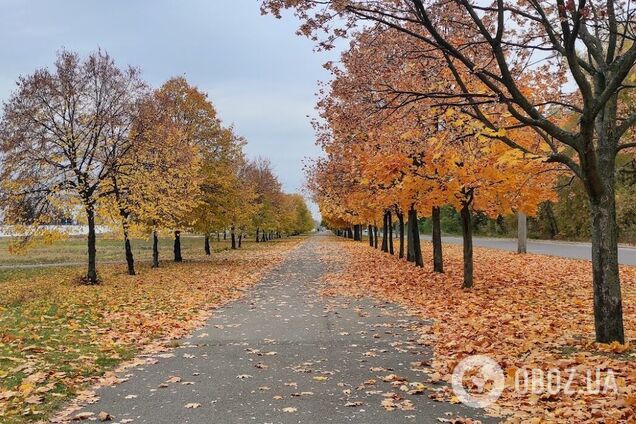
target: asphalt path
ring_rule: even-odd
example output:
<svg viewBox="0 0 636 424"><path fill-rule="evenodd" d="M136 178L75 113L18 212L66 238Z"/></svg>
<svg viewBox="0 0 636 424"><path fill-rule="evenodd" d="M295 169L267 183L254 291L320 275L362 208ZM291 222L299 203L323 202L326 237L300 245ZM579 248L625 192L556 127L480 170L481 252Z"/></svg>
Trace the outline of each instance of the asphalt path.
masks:
<svg viewBox="0 0 636 424"><path fill-rule="evenodd" d="M583 243L558 241L536 240L528 240L527 245L527 249L528 253L556 256L577 259L591 260L591 243ZM474 246L511 251L517 251L517 239L491 238L486 238L474 237ZM619 263L625 265L636 265L636 247L620 245L618 254L619 258ZM462 244L462 238L454 236L442 236L442 242L452 244ZM431 240L431 235L422 235L422 240Z"/></svg>
<svg viewBox="0 0 636 424"><path fill-rule="evenodd" d="M458 417L473 417L486 422L497 422L483 417L480 410L430 399L444 387L431 374L432 351L421 339L417 329L432 323L410 315L397 305L370 299L335 298L322 296L323 275L334 270L333 265L320 260L324 237L317 234L304 242L241 299L216 310L209 322L173 350L147 357L145 363L127 371L121 384L100 389L97 393L99 400L79 411L96 418L101 411L110 414L113 423L202 423L359 423L372 424L466 422Z"/></svg>

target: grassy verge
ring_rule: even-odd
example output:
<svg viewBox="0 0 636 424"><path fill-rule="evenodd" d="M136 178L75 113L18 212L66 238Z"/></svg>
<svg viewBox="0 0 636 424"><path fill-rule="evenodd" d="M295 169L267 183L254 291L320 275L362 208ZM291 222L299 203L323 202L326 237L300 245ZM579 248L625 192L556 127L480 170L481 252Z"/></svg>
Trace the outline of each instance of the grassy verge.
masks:
<svg viewBox="0 0 636 424"><path fill-rule="evenodd" d="M50 244L43 244L37 245L22 254L10 254L9 250L10 238L0 238L0 266L65 263L81 263L85 261L87 252L86 237L74 236L63 240L56 241ZM124 261L123 241L101 236L97 240L97 256L99 262L117 262ZM204 237L183 235L181 239L183 258L200 257L204 252ZM132 239L133 252L136 260L147 261L152 258L152 240L140 239ZM173 239L169 238L160 238L159 243L160 257L166 261L172 258ZM211 241L212 249L217 252L226 250L230 248L229 234L227 240L223 240L222 234L219 241L214 237ZM254 240L247 240L242 243L246 245L252 244Z"/></svg>
<svg viewBox="0 0 636 424"><path fill-rule="evenodd" d="M239 296L242 289L259 280L260 275L281 260L286 252L297 244L300 238L257 244L249 244L241 251L229 251L206 257L202 252L192 260L179 264L166 261L160 269L150 269L148 263L140 264L138 276L127 276L123 264L99 268L103 284L93 287L77 285L77 278L84 268L70 267L26 269L4 271L0 298L0 422L21 424L45 419L63 403L106 372L149 346L160 346L186 334L199 324L211 307Z"/></svg>

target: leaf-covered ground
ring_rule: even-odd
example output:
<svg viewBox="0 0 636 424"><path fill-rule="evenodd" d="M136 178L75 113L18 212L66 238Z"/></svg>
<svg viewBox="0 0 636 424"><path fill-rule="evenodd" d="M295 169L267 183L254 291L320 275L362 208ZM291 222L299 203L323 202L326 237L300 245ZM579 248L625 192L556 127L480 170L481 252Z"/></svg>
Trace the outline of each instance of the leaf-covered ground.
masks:
<svg viewBox="0 0 636 424"><path fill-rule="evenodd" d="M433 250L428 243L423 244L426 266L422 269L375 250L362 243L332 238L331 245L322 250L325 260L344 262L344 271L330 274L327 279L331 284L326 294L353 295L372 295L402 304L435 321L431 331L423 336L430 341L435 353L434 366L443 380L450 381L452 372L459 360L470 355L484 354L496 359L506 373L506 388L501 398L491 409L492 414L504 414L510 422L603 422L607 423L636 422L636 267L621 268L626 336L633 346L595 344L592 308L591 267L590 262L535 255L518 255L497 250L475 249L475 287L471 290L462 289L461 246L444 246L445 274L435 274L429 262ZM514 376L518 369L559 370L566 384L571 368L576 370L576 377L570 387L576 394L536 394L514 391ZM603 382L609 368L614 372L619 393L586 394L587 370L591 370L594 384L596 368L601 370ZM449 390L448 399L457 402Z"/></svg>
<svg viewBox="0 0 636 424"><path fill-rule="evenodd" d="M247 249L216 254L180 264L165 262L160 269L151 270L146 263L139 266L139 275L132 277L126 275L124 266L103 266L100 270L103 283L95 287L78 285L77 278L82 270L77 268L63 268L13 273L10 279L1 282L0 303L0 421L4 423L19 423L41 420L66 401L100 379L107 384L112 370L117 364L133 357L139 352L160 349L199 326L208 315L212 307L240 296L244 289L258 281L263 272L278 264L289 250L297 245L298 239L288 239L260 245L252 245Z"/></svg>

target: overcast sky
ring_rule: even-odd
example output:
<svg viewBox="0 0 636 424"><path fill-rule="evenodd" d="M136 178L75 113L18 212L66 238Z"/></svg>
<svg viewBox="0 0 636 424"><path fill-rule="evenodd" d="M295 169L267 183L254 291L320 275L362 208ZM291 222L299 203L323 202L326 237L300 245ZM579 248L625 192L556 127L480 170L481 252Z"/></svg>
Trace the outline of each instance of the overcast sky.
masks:
<svg viewBox="0 0 636 424"><path fill-rule="evenodd" d="M0 0L0 41L0 100L5 101L14 88L17 77L53 63L56 51L63 47L86 54L100 47L108 51L120 65L130 64L141 67L146 80L156 87L172 75L185 75L189 81L208 93L225 124L234 123L237 131L248 139L247 153L251 158L262 154L270 159L286 191L299 191L303 183L302 158L319 155L308 115L313 115L317 82L329 77L321 65L331 57L313 52L313 43L294 34L298 23L293 19L276 20L273 16L260 16L258 0L28 0Z"/></svg>

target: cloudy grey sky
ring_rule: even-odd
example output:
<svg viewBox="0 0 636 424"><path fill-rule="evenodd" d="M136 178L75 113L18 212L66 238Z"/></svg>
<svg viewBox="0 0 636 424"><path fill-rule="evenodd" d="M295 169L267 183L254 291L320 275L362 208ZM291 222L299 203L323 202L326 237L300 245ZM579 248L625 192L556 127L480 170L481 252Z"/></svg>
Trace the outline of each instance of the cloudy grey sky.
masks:
<svg viewBox="0 0 636 424"><path fill-rule="evenodd" d="M172 75L185 75L191 83L208 92L225 124L234 123L239 133L248 139L247 153L251 158L260 155L270 158L286 191L299 191L303 182L302 157L319 155L319 150L314 145L314 135L307 115L313 115L317 80L328 78L328 74L320 65L331 57L314 53L312 42L294 34L298 23L293 19L277 20L270 16L260 16L258 0L0 0L0 41L0 101L6 100L12 90L18 75L32 73L35 68L52 65L57 50L63 47L85 54L100 47L108 51L120 65L129 64L139 66L150 84L157 86Z"/></svg>

